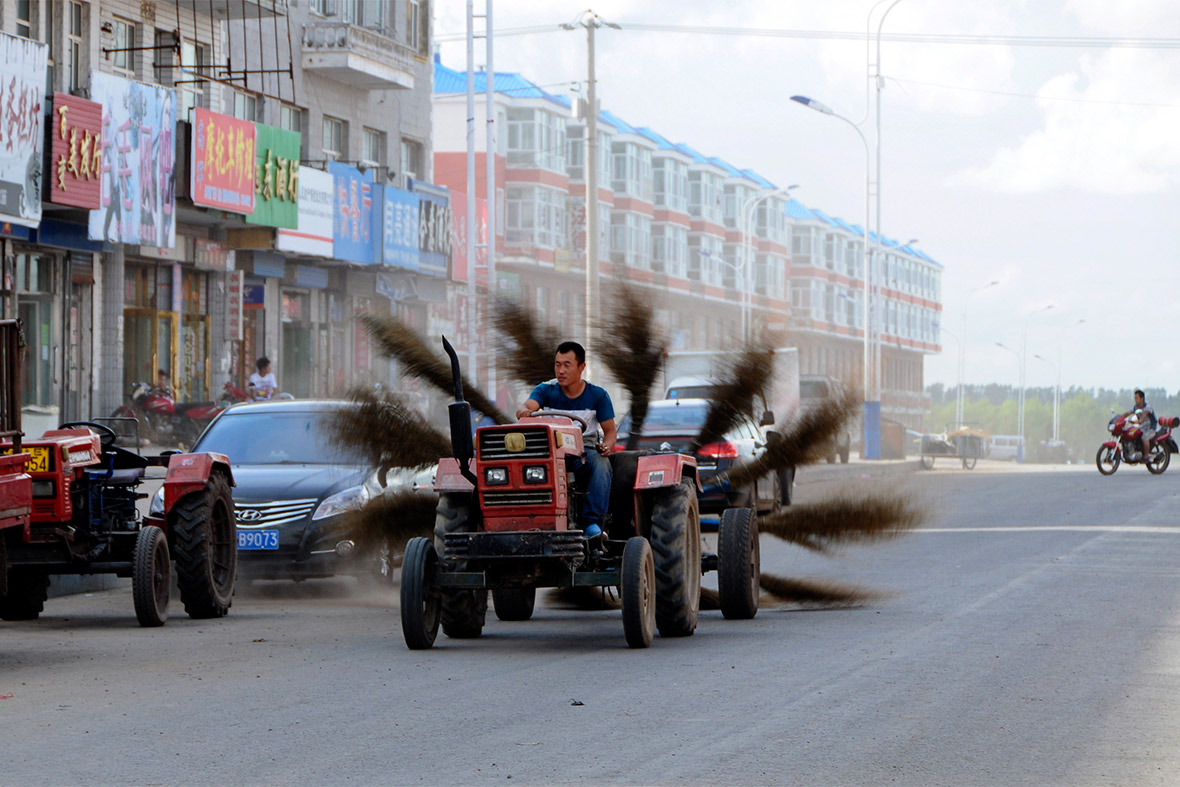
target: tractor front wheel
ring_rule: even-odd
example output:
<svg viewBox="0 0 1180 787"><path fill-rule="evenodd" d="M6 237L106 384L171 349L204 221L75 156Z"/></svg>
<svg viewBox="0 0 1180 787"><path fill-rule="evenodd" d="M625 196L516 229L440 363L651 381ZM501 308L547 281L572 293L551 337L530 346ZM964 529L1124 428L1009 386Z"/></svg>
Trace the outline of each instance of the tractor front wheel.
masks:
<svg viewBox="0 0 1180 787"><path fill-rule="evenodd" d="M656 621L656 598L654 566L651 546L645 538L637 536L629 539L625 544L621 572L621 601L625 638L630 648L647 648L652 643Z"/></svg>
<svg viewBox="0 0 1180 787"><path fill-rule="evenodd" d="M453 638L475 638L480 636L485 622L488 603L488 595L486 590L443 591L441 603L441 626L447 636ZM435 551L440 555L445 555L445 534L472 532L474 528L470 514L472 494L456 493L444 493L439 495L434 536ZM456 570L465 570L466 565L455 565Z"/></svg>
<svg viewBox="0 0 1180 787"><path fill-rule="evenodd" d="M167 609L169 601L171 578L171 562L166 538L160 527L148 526L140 531L137 537L133 561L133 598L136 615L141 627L161 627L167 619Z"/></svg>
<svg viewBox="0 0 1180 787"><path fill-rule="evenodd" d="M758 611L760 590L760 547L757 526L753 510L748 508L732 508L724 511L721 517L718 532L718 580L719 606L726 619L752 619Z"/></svg>
<svg viewBox="0 0 1180 787"><path fill-rule="evenodd" d="M700 608L701 555L699 511L695 485L691 478L684 478L678 486L656 490L652 506L650 538L656 582L656 623L660 635L666 637L691 635L696 627Z"/></svg>
<svg viewBox="0 0 1180 787"><path fill-rule="evenodd" d="M8 571L7 593L0 600L0 619L11 621L21 621L37 619L43 610L49 585L49 577L44 574L24 568L13 568Z"/></svg>
<svg viewBox="0 0 1180 787"><path fill-rule="evenodd" d="M410 540L405 551L402 564L400 599L400 611L403 634L407 646L413 650L424 650L432 647L436 639L440 623L440 593L430 587L438 564L437 554L430 540L422 537L415 537Z"/></svg>
<svg viewBox="0 0 1180 787"><path fill-rule="evenodd" d="M237 575L237 537L233 503L227 478L221 472L213 472L204 491L189 493L174 506L169 516L180 594L186 611L192 619L224 617L232 603Z"/></svg>
<svg viewBox="0 0 1180 787"><path fill-rule="evenodd" d="M526 621L532 617L535 605L536 588L504 588L491 591L496 617L502 621Z"/></svg>

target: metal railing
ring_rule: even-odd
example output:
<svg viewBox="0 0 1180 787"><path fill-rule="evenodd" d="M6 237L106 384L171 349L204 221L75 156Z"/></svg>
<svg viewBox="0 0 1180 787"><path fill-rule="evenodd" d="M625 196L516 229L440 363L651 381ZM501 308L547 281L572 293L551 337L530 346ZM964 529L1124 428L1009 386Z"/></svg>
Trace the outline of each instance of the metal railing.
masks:
<svg viewBox="0 0 1180 787"><path fill-rule="evenodd" d="M346 22L316 22L303 25L303 53L321 53L341 51L350 51L394 67L410 70L414 67L414 51L400 42L375 30Z"/></svg>

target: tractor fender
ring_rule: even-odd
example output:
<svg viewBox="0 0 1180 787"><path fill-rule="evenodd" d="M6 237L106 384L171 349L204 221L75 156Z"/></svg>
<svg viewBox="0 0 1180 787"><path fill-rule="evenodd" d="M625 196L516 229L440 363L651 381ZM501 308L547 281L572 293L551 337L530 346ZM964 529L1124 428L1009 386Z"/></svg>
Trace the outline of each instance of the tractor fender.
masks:
<svg viewBox="0 0 1180 787"><path fill-rule="evenodd" d="M224 473L230 486L235 486L228 458L222 454L205 452L192 454L175 454L169 457L168 469L164 483L164 499L165 513L170 512L175 504L187 494L205 489L209 479L214 472Z"/></svg>
<svg viewBox="0 0 1180 787"><path fill-rule="evenodd" d="M439 462L435 475L434 490L439 493L456 492L471 493L474 489L472 484L462 475L459 460L453 457L443 457Z"/></svg>
<svg viewBox="0 0 1180 787"><path fill-rule="evenodd" d="M1112 449L1117 449L1118 445L1117 441L1110 440L1112 441L1106 441L1102 443L1102 447Z"/></svg>
<svg viewBox="0 0 1180 787"><path fill-rule="evenodd" d="M699 493L700 488L695 457L683 454L658 454L639 457L636 473L635 491L640 492L658 488L679 486L682 477L690 477Z"/></svg>

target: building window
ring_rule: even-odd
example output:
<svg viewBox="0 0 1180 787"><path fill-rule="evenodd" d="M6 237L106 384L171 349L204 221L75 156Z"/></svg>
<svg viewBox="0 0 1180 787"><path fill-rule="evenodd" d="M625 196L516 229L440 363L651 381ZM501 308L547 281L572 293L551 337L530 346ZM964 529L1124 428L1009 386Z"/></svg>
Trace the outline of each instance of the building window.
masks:
<svg viewBox="0 0 1180 787"><path fill-rule="evenodd" d="M507 160L509 166L528 167L539 167L561 173L566 173L566 133L564 116L538 109L510 109L507 114L508 133Z"/></svg>
<svg viewBox="0 0 1180 787"><path fill-rule="evenodd" d="M628 211L621 211L614 214L611 230L612 261L620 262L634 268L651 270L652 235L651 222L649 217Z"/></svg>
<svg viewBox="0 0 1180 787"><path fill-rule="evenodd" d="M408 184L408 179L413 178L417 179L424 177L427 173L423 170L424 160L424 147L422 143L414 140L403 139L401 143L401 166L403 175Z"/></svg>
<svg viewBox="0 0 1180 787"><path fill-rule="evenodd" d="M127 51L137 46L136 42L137 36L137 27L134 23L117 18L113 18L113 50L110 54L112 67L126 76L134 76L135 66L135 52Z"/></svg>
<svg viewBox="0 0 1180 787"><path fill-rule="evenodd" d="M243 120L252 121L256 121L257 117L257 99L254 95L242 92L235 91L233 99L233 109L232 113L233 117Z"/></svg>
<svg viewBox="0 0 1180 787"><path fill-rule="evenodd" d="M323 134L322 148L324 158L333 161L338 161L344 158L346 154L345 144L346 138L346 125L344 120L324 115L322 128Z"/></svg>
<svg viewBox="0 0 1180 787"><path fill-rule="evenodd" d="M722 180L717 174L701 171L689 172L689 210L692 216L720 226L723 222Z"/></svg>
<svg viewBox="0 0 1180 787"><path fill-rule="evenodd" d="M518 246L535 246L547 248L557 248L566 246L566 213L563 192L539 186L535 187L511 187L507 189L506 244Z"/></svg>
<svg viewBox="0 0 1180 787"><path fill-rule="evenodd" d="M16 35L28 38L32 38L32 29L31 6L30 0L17 0L16 7Z"/></svg>
<svg viewBox="0 0 1180 787"><path fill-rule="evenodd" d="M83 47L82 43L83 29L83 8L81 3L71 0L68 5L67 44L66 51L68 62L68 91L72 92L82 88L84 78Z"/></svg>
<svg viewBox="0 0 1180 787"><path fill-rule="evenodd" d="M298 107L286 104L281 104L279 110L279 127L291 131L297 132L302 132L302 110Z"/></svg>
<svg viewBox="0 0 1180 787"><path fill-rule="evenodd" d="M323 16L335 16L338 12L337 0L310 0L309 7L313 13Z"/></svg>
<svg viewBox="0 0 1180 787"><path fill-rule="evenodd" d="M428 0L408 0L407 7L406 44L420 54L425 55L429 54L430 49L429 38L429 32L430 14Z"/></svg>
<svg viewBox="0 0 1180 787"><path fill-rule="evenodd" d="M687 229L682 226L664 224L652 228L652 269L682 279L687 275L688 239Z"/></svg>
<svg viewBox="0 0 1180 787"><path fill-rule="evenodd" d="M647 202L652 202L652 163L651 150L635 143L614 143L612 147L612 174L611 181L613 190L641 199Z"/></svg>
<svg viewBox="0 0 1180 787"><path fill-rule="evenodd" d="M370 168L382 166L385 158L385 133L369 128L363 128L362 151L361 163Z"/></svg>
<svg viewBox="0 0 1180 787"><path fill-rule="evenodd" d="M669 158L662 158L656 160L653 166L653 180L655 205L684 213L688 213L688 173L686 164Z"/></svg>
<svg viewBox="0 0 1180 787"><path fill-rule="evenodd" d="M344 7L344 20L348 22L384 33L386 28L385 21L385 8L388 3L371 0L345 0Z"/></svg>

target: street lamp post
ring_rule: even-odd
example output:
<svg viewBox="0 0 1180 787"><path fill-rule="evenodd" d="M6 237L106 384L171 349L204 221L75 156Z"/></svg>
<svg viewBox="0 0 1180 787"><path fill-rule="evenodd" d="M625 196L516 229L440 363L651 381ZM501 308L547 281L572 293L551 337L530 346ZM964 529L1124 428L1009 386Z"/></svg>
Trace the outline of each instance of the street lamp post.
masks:
<svg viewBox="0 0 1180 787"><path fill-rule="evenodd" d="M1016 356L1018 363L1018 377L1020 390L1023 391L1025 362L1022 354L1000 342L995 342L996 346L1010 352ZM1017 431L1020 436L1020 443L1017 448L1018 454L1018 461L1023 462L1023 445L1022 418L1021 403L1018 398L1017 425Z"/></svg>
<svg viewBox="0 0 1180 787"><path fill-rule="evenodd" d="M1021 381L1018 410L1019 414L1018 432L1023 445L1025 434L1025 385L1024 372L1027 355L1027 344L1028 326L1032 316L1052 309L1054 304L1049 304L1026 315L1021 336Z"/></svg>
<svg viewBox="0 0 1180 787"><path fill-rule="evenodd" d="M1066 327L1059 336L1057 366L1057 378L1055 391L1054 410L1054 420L1053 441L1060 441L1060 427L1061 393L1062 349L1065 334L1071 329L1086 322L1086 318L1081 318Z"/></svg>
<svg viewBox="0 0 1180 787"><path fill-rule="evenodd" d="M1058 439L1057 432L1058 403L1057 398L1057 390L1055 387L1054 396L1053 435L1052 439L1055 443ZM1050 366L1054 370L1059 386L1060 376L1060 371L1059 364L1055 364L1039 354L1033 354L1034 359L1040 360Z"/></svg>
<svg viewBox="0 0 1180 787"><path fill-rule="evenodd" d="M741 214L743 221L743 260L740 275L742 279L741 306L740 310L743 339L748 343L753 335L752 321L752 302L754 250L753 245L754 223L754 214L759 203L777 196L789 196L789 192L799 187L797 183L789 186L757 193L748 198L743 205Z"/></svg>
<svg viewBox="0 0 1180 787"><path fill-rule="evenodd" d="M802 95L795 95L791 100L847 123L856 132L864 147L866 163L865 196L864 249L864 356L863 380L864 394L864 441L862 455L867 459L879 459L881 454L880 435L880 395L875 374L874 352L874 335L872 286L875 255L872 251L870 237L871 199L871 153L867 139L857 124L824 104Z"/></svg>
<svg viewBox="0 0 1180 787"><path fill-rule="evenodd" d="M957 426L962 426L965 419L965 395L964 386L967 327L967 305L971 296L983 290L999 284L998 279L970 290L964 298L961 317L961 340L959 344L958 385L956 401L956 418Z"/></svg>

